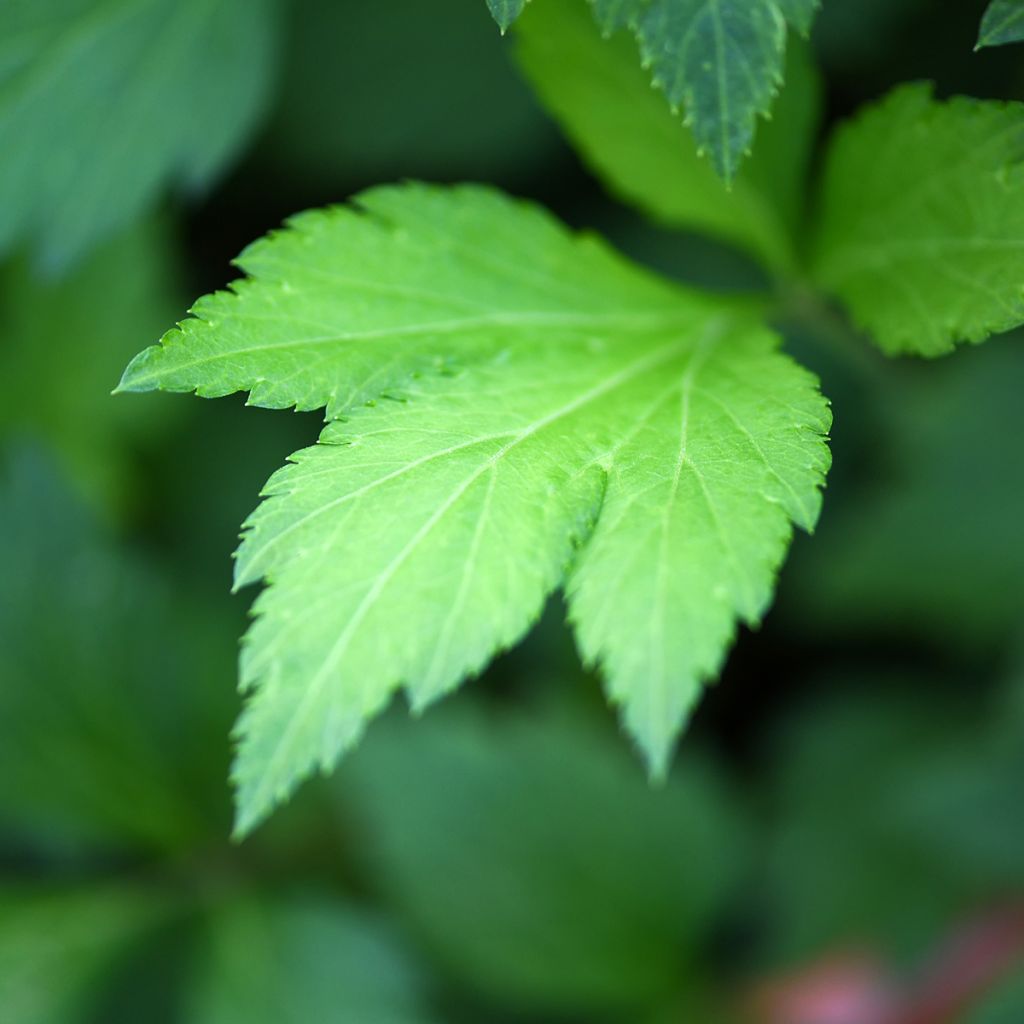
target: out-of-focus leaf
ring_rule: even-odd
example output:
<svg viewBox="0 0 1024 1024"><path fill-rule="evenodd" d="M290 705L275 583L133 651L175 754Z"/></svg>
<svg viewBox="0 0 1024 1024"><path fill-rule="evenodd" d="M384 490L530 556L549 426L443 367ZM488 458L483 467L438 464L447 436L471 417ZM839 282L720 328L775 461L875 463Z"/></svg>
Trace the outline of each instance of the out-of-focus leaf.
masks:
<svg viewBox="0 0 1024 1024"><path fill-rule="evenodd" d="M1020 399L1020 382L1024 377L1024 348L1019 334L978 349L964 350L949 364L888 365L869 383L871 409L849 406L837 419L858 422L864 432L872 415L879 418L877 433L860 442L869 479L827 508L812 549L798 552L790 595L802 595L801 617L843 633L868 627L896 636L909 631L942 642L979 647L1013 635L1024 622L1024 546L1021 542L1021 524L1024 520L1024 468L1018 439L1024 435L1024 407Z"/></svg>
<svg viewBox="0 0 1024 1024"><path fill-rule="evenodd" d="M961 1024L1018 1024L1024 1020L1024 961L1013 969L972 1009L963 1016Z"/></svg>
<svg viewBox="0 0 1024 1024"><path fill-rule="evenodd" d="M30 240L40 262L62 268L94 244L139 216L169 183L193 191L207 186L235 156L261 112L272 68L276 31L276 0L37 0L0 4L0 139L4 140L0 172L0 254L19 240Z"/></svg>
<svg viewBox="0 0 1024 1024"><path fill-rule="evenodd" d="M173 600L163 580L147 567L115 548L37 453L15 452L0 463L0 528L5 550L4 583L0 590L0 648L3 652L3 684L0 688L0 828L37 843L140 843L145 846L176 847L194 840L227 809L207 783L226 769L227 745L223 738L231 705L231 645L211 639L230 630L181 593Z"/></svg>
<svg viewBox="0 0 1024 1024"><path fill-rule="evenodd" d="M116 507L125 501L126 452L159 433L171 420L169 404L114 400L110 393L125 363L142 339L159 337L169 319L179 314L183 304L177 300L178 275L170 233L163 222L144 222L100 246L63 281L42 280L23 259L0 269L0 431L42 438L59 454L79 485L95 500Z"/></svg>
<svg viewBox="0 0 1024 1024"><path fill-rule="evenodd" d="M197 952L194 988L187 998L185 1019L191 1024L427 1024L432 1018L425 1007L424 981L396 939L382 923L341 905L329 895L296 899L239 899L214 911Z"/></svg>
<svg viewBox="0 0 1024 1024"><path fill-rule="evenodd" d="M0 1019L9 1024L92 1024L91 1008L121 955L168 912L166 903L146 890L103 884L76 888L0 887Z"/></svg>
<svg viewBox="0 0 1024 1024"><path fill-rule="evenodd" d="M422 723L396 722L378 729L340 775L343 790L370 832L362 856L388 898L447 969L473 987L507 1004L579 1010L650 1005L686 984L717 912L730 895L745 855L745 835L733 803L709 763L689 756L663 788L650 788L609 734L546 707L534 720L503 708L492 718L464 706L430 714Z"/></svg>
<svg viewBox="0 0 1024 1024"><path fill-rule="evenodd" d="M867 945L891 955L919 954L965 913L1024 891L1024 817L1019 812L1019 780L1024 774L1024 744L1005 745L992 712L984 708L966 715L960 707L933 699L924 707L919 696L930 688L926 679L896 698L902 679L855 680L859 685L803 711L775 741L768 756L776 768L768 881L768 947L770 958L787 960L819 955L824 948ZM837 679L826 680L820 689L836 691Z"/></svg>
<svg viewBox="0 0 1024 1024"><path fill-rule="evenodd" d="M701 230L745 248L775 271L793 266L792 233L800 211L806 167L818 113L820 88L805 44L792 45L788 61L787 80L772 120L761 127L753 155L729 190L706 161L698 157L688 132L652 87L640 64L635 42L623 33L606 40L601 34L583 0L545 0L532 6L516 26L518 59L539 94L586 159L614 192L666 225Z"/></svg>

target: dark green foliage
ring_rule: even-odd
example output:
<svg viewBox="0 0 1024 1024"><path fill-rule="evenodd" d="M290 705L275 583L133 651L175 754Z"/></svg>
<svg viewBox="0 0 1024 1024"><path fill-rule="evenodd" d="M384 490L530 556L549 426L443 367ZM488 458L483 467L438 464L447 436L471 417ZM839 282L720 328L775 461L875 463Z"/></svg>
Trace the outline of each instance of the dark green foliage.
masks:
<svg viewBox="0 0 1024 1024"><path fill-rule="evenodd" d="M684 0L547 0L491 5L511 28L504 40L481 0L254 3L153 0L47 0L0 5L0 1022L18 1024L790 1024L807 996L893 1007L884 1024L1018 1024L1024 1017L1024 631L1024 476L1020 331L934 359L886 359L851 323L870 329L885 348L932 354L1020 322L1021 115L1019 70L1010 4L992 3L973 52L984 3L937 7L918 1L689 5L752 21L772 7L787 24L785 82L727 190L676 113L641 64L643 24L670 27ZM241 844L230 839L236 655L247 603L231 596L228 552L262 482L296 450L248 532L237 579L270 579L256 609L273 610L281 641L257 624L242 667L276 714L291 715L312 647L293 622L325 622L332 645L354 590L384 591L376 562L419 507L429 522L454 462L430 462L417 481L305 535L285 517L312 500L330 511L351 474L394 474L413 430L425 452L524 427L486 502L465 506L425 572L403 576L342 686L354 731L400 685L422 706L471 670L460 691L421 715L390 707L330 779L314 779ZM124 364L185 314L187 298L226 287L231 256L296 211L346 202L248 250L242 262L255 281L203 303L185 331L138 361L128 382L251 393L250 404L328 406L331 419L166 396L109 395ZM834 408L834 463L817 536L798 537L773 610L762 619L793 521L813 523L816 481L825 449L790 443L794 420L826 421L809 370ZM661 784L651 786L599 691L603 684L649 757L680 723L658 699L704 694ZM666 85L693 78L670 34L648 38ZM307 717L313 731L338 735L338 705L328 701ZM252 756L244 769L265 795L278 781ZM547 573L525 601L512 592L543 561ZM702 341L695 371L688 331L729 324ZM714 482L710 503L693 502L699 479ZM702 685L732 644L720 684ZM436 184L375 187L411 175ZM678 400L653 404L639 383Z"/></svg>

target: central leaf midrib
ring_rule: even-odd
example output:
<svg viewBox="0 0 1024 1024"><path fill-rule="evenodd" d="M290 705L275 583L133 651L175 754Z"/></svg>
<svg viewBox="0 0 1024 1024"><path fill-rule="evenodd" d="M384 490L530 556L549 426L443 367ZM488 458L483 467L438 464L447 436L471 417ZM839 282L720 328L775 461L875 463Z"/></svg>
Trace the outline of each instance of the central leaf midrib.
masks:
<svg viewBox="0 0 1024 1024"><path fill-rule="evenodd" d="M556 313L545 311L490 314L471 318L461 318L360 331L341 331L214 353L172 366L172 372L180 373L211 364L249 355L330 344L357 343L437 334L441 337L489 327L592 328L606 327L613 331L663 329L692 323L695 318L692 310L671 315L667 312L606 314ZM145 375L132 378L130 365L121 386L127 389L143 389L168 372L166 367L155 368ZM178 339L173 339L155 352L159 361L171 358L167 354ZM179 330L204 329L205 321L186 321ZM236 390L250 390L250 386L242 385ZM589 341L588 337L573 340ZM291 318L282 317L284 323Z"/></svg>

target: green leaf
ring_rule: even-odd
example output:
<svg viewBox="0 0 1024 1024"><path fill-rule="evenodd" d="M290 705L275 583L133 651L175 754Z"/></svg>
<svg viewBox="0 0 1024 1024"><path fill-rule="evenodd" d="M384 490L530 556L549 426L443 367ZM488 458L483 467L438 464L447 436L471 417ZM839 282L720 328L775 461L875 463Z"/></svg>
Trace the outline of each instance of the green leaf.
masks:
<svg viewBox="0 0 1024 1024"><path fill-rule="evenodd" d="M652 0L634 24L644 63L652 70L654 84L665 93L672 108L683 106L699 152L708 154L717 172L727 183L733 179L743 156L749 152L754 136L756 117L767 111L782 79L787 26L778 4L770 0Z"/></svg>
<svg viewBox="0 0 1024 1024"><path fill-rule="evenodd" d="M700 987L702 947L742 876L749 838L730 793L709 760L690 754L664 787L650 788L630 764L610 729L599 728L572 706L539 706L527 714L505 707L488 712L461 700L419 722L394 717L382 723L339 774L339 789L366 831L359 853L368 872L427 948L458 980L504 1007L541 1010L545 1019L577 1014L571 1019L648 1019L639 1009L677 999L681 990Z"/></svg>
<svg viewBox="0 0 1024 1024"><path fill-rule="evenodd" d="M1015 460L1008 466L1006 445L995 440L1024 437L1024 406L1020 398L1020 381L1024 379L1024 336L1020 332L989 345L962 352L955 361L937 364L880 365L877 373L856 382L863 399L845 410L844 421L856 424L857 451L848 452L847 464L862 463L865 480L858 489L848 488L844 502L830 505L807 558L794 560L789 594L807 594L796 613L818 635L824 628L850 638L872 631L916 636L928 644L981 653L1002 648L1024 623L1024 546L1020 542L1020 525L1024 520L1024 468Z"/></svg>
<svg viewBox="0 0 1024 1024"><path fill-rule="evenodd" d="M221 738L230 721L230 694L215 683L230 671L231 648L217 639L231 620L211 617L205 602L187 594L172 601L167 581L98 526L50 464L35 451L0 451L0 533L5 539L5 585L0 590L0 649L4 650L0 702L0 831L32 848L180 850L224 829L225 807L207 781L227 768L227 746ZM170 635L174 642L155 659L153 653Z"/></svg>
<svg viewBox="0 0 1024 1024"><path fill-rule="evenodd" d="M1024 0L992 0L983 16L975 49L1024 41Z"/></svg>
<svg viewBox="0 0 1024 1024"><path fill-rule="evenodd" d="M800 32L807 34L817 5L816 0L591 0L594 17L605 36L629 26L639 42L641 62L674 111L682 107L701 155L707 154L718 174L729 184L753 144L757 116L766 115L783 78L787 20ZM506 21L498 18L504 29L520 12L524 4L513 0L499 5L513 11Z"/></svg>
<svg viewBox="0 0 1024 1024"><path fill-rule="evenodd" d="M489 10L501 29L504 33L523 10L527 0L487 0Z"/></svg>
<svg viewBox="0 0 1024 1024"><path fill-rule="evenodd" d="M957 341L979 342L1024 321L1024 168L1024 105L955 98L942 103L933 99L928 84L905 85L837 130L827 153L813 270L818 283L845 302L857 324L872 334L884 352L935 356L951 350Z"/></svg>
<svg viewBox="0 0 1024 1024"><path fill-rule="evenodd" d="M625 34L603 40L583 0L547 0L533 5L517 26L517 56L529 80L590 165L615 193L666 225L703 231L744 248L772 269L783 273L794 265L792 234L799 213L807 161L818 113L819 86L804 46L790 46L787 81L774 119L762 128L752 158L728 190L708 164L696 154L690 134L650 85L648 74L641 68L635 43Z"/></svg>
<svg viewBox="0 0 1024 1024"><path fill-rule="evenodd" d="M192 1024L359 1024L426 1024L430 1018L423 1008L423 981L396 940L376 919L365 917L322 893L318 898L238 899L216 908L206 925L195 976L186 999L185 1019Z"/></svg>
<svg viewBox="0 0 1024 1024"><path fill-rule="evenodd" d="M204 0L40 0L34 3L4 4L0 10L0 38L5 42L0 64L0 137L11 141L0 164L0 254L20 241L31 241L38 259L50 268L62 268L99 241L143 213L169 184L191 191L207 187L232 160L254 126L266 97L275 36L276 0L226 0L212 4Z"/></svg>
<svg viewBox="0 0 1024 1024"><path fill-rule="evenodd" d="M30 886L22 884L0 888L0 998L4 1019L15 1024L86 1024L91 1018L92 1005L121 956L150 928L167 916L168 907L162 898L139 887L100 885L79 888Z"/></svg>
<svg viewBox="0 0 1024 1024"><path fill-rule="evenodd" d="M102 245L60 282L38 277L24 258L0 268L0 329L4 338L0 353L0 433L29 434L46 442L97 506L120 511L130 503L130 457L147 439L159 437L176 418L169 404L151 405L141 400L123 404L109 400L110 382L138 347L139 336L158 337L169 319L185 305L177 293L178 276L166 224L146 221ZM25 387L29 381L45 382L45 387Z"/></svg>
<svg viewBox="0 0 1024 1024"><path fill-rule="evenodd" d="M270 479L263 504L248 521L236 568L236 585L266 580L242 654L242 687L252 695L239 727L239 828L246 831L313 769L330 767L403 682L415 707L431 703L523 635L552 591L564 584L584 658L605 666L609 692L655 772L664 771L672 744L705 681L717 672L739 620L756 623L767 606L792 527L813 527L829 453L822 439L830 418L812 377L777 352L778 341L746 312L704 299L624 262L592 236L574 237L540 210L484 189L411 186L365 192L357 206L299 216L289 229L251 247L239 262L252 278L196 304L195 317L132 361L121 389L171 388L215 396L246 388L254 405L326 407L332 419L315 445Z"/></svg>

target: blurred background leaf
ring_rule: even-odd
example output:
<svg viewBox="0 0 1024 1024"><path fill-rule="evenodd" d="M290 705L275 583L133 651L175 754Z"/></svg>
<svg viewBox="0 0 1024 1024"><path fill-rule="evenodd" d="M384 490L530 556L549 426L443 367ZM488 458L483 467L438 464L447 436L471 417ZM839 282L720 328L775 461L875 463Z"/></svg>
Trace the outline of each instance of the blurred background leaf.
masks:
<svg viewBox="0 0 1024 1024"><path fill-rule="evenodd" d="M207 783L227 772L227 735L234 702L231 688L233 643L224 643L218 634L233 627L231 619L210 618L204 609L119 545L87 515L41 451L31 448L8 451L0 464L0 533L5 539L5 584L0 590L0 647L4 652L3 684L0 688L0 833L57 849L95 843L106 846L128 843L161 850L196 842L207 830L219 836L226 825L227 797Z"/></svg>
<svg viewBox="0 0 1024 1024"><path fill-rule="evenodd" d="M18 141L6 147L0 170L0 254L21 240L29 242L40 266L61 271L97 242L141 215L170 183L190 192L207 187L235 155L257 121L270 87L276 40L276 0L231 0L211 5L202 0L137 0L98 4L92 0L40 0L34 3L8 3L0 7L0 138Z"/></svg>
<svg viewBox="0 0 1024 1024"><path fill-rule="evenodd" d="M947 690L937 681L896 675L882 667L873 674L821 680L820 695L777 732L764 759L774 765L768 820L771 832L763 882L767 896L765 949L769 958L791 963L826 948L872 949L900 961L921 953L930 940L975 908L1013 900L1024 891L1024 815L1020 814L1020 781L1024 774L1024 732L1005 742L1000 699Z"/></svg>
<svg viewBox="0 0 1024 1024"><path fill-rule="evenodd" d="M427 1024L434 1019L425 1008L424 980L384 923L346 907L324 892L310 892L298 897L238 898L219 906L206 923L203 941L197 946L195 988L186 1002L185 1019L192 1024L289 1024Z"/></svg>
<svg viewBox="0 0 1024 1024"><path fill-rule="evenodd" d="M228 729L236 711L235 658L245 602L228 597L231 548L261 485L284 456L316 438L319 418L246 409L241 401L108 398L124 361L183 315L185 300L231 281L230 258L288 214L388 178L485 179L543 201L572 224L602 230L634 258L678 278L721 289L765 288L764 273L729 246L658 227L606 197L532 97L480 0L292 1L269 39L252 4L203 45L231 51L236 105L207 68L189 85L174 75L152 122L101 150L118 105L88 99L150 52L136 48L91 80L84 70L53 87L76 102L32 136L8 135L11 91L0 97L0 188L24 187L0 219L26 245L0 265L0 1000L3 1024L214 1024L283 1019L462 1024L732 1023L767 971L812 975L814 966L857 948L888 977L912 983L937 947L975 918L1024 901L1020 792L1024 763L1024 669L1020 337L1010 336L937 365L882 361L823 309L800 309L786 320L788 348L820 373L835 406L835 462L819 535L799 541L762 630L743 632L725 678L697 712L670 784L651 791L602 707L595 680L581 673L556 601L527 642L500 660L466 695L414 722L396 711L334 780L321 780L240 848L229 845ZM824 69L826 123L906 77L936 78L941 93L1020 96L1019 52L971 50L984 0L942 9L918 0L822 5L813 54ZM151 131L208 125L220 125L200 140L205 192L186 207L164 187L196 182L144 143ZM42 220L37 197L73 170L78 144L95 146L81 170L118 164L103 185L118 207L71 209L91 193L70 187ZM777 133L784 159L763 161L765 180L794 218L807 197L785 167L795 118L779 106L758 147ZM964 1015L968 1024L1018 1024L1021 986L1011 972ZM0 78L13 83L31 55L32 37L0 32ZM252 134L268 72L267 46L283 58L263 131ZM138 25L168 0L108 2L103 10ZM38 27L73 0L4 7ZM70 217L69 246L45 247L56 217ZM46 136L62 157L46 168L28 143ZM41 255L54 267L80 253L59 281L37 275ZM120 177L147 174L144 202Z"/></svg>
<svg viewBox="0 0 1024 1024"><path fill-rule="evenodd" d="M150 449L181 421L181 410L171 402L112 401L110 394L128 360L137 351L140 339L156 339L186 311L177 258L177 243L165 219L142 221L100 246L61 281L39 278L25 257L0 268L0 433L39 437L58 453L65 469L99 507L122 513L131 502L132 453Z"/></svg>
<svg viewBox="0 0 1024 1024"><path fill-rule="evenodd" d="M551 706L537 707L530 716L509 706L485 711L464 700L455 707L380 727L339 774L342 791L369 835L363 851L385 897L405 915L427 949L453 975L501 1004L585 1011L650 1006L680 990L703 969L701 949L742 869L746 850L742 819L714 765L691 753L664 788L650 788L609 724L603 729Z"/></svg>
<svg viewBox="0 0 1024 1024"><path fill-rule="evenodd" d="M154 894L135 886L102 884L71 886L0 887L0 1002L6 1020L16 1024L92 1024L92 1007L99 998L108 972L147 929L152 927L169 912L166 904Z"/></svg>
<svg viewBox="0 0 1024 1024"><path fill-rule="evenodd" d="M856 397L846 404L836 395L836 433L850 437L862 471L841 500L827 503L812 549L802 545L793 569L805 598L799 610L817 628L840 634L867 630L896 637L910 634L943 645L956 644L982 650L1012 639L1024 625L1024 552L1020 525L1024 520L1024 466L1016 439L1024 435L1024 408L1018 395L1024 375L1024 349L1017 333L944 362L869 362L867 371L857 371Z"/></svg>

